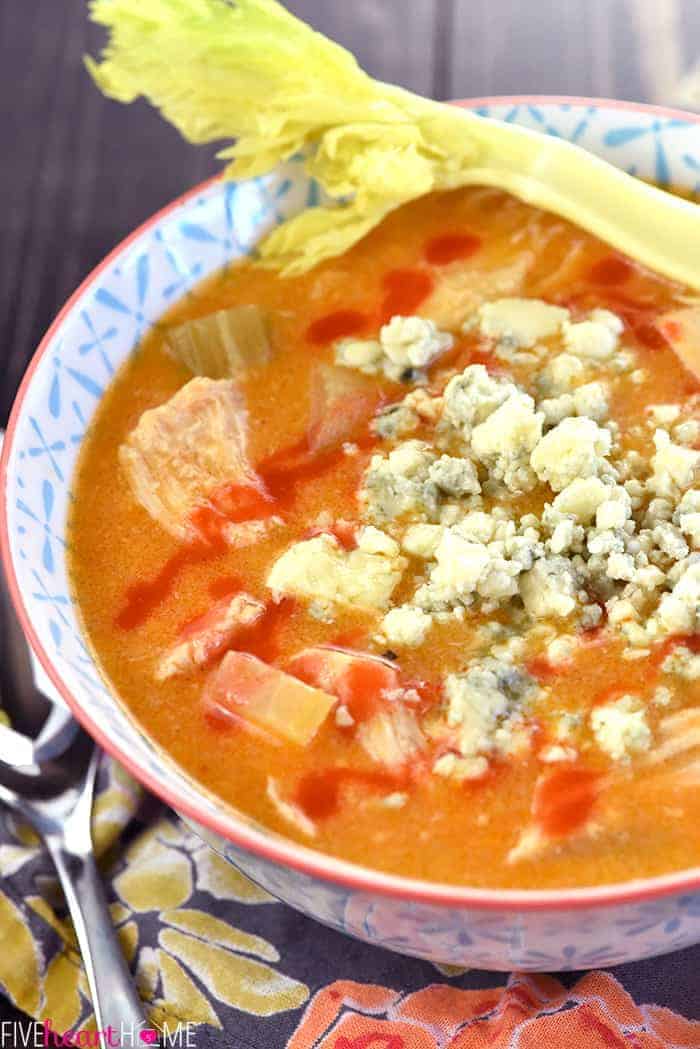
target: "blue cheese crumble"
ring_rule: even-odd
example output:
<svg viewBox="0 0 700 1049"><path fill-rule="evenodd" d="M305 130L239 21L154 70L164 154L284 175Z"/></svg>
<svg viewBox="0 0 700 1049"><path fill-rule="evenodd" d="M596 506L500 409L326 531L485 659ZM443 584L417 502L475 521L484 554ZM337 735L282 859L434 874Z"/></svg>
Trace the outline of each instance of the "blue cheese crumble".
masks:
<svg viewBox="0 0 700 1049"><path fill-rule="evenodd" d="M512 754L529 742L529 728L525 719L526 708L539 693L539 687L529 675L511 662L501 659L487 658L470 664L464 672L448 675L445 680L445 692L447 700L447 725L455 730L454 743L461 758L470 758L492 754Z"/></svg>
<svg viewBox="0 0 700 1049"><path fill-rule="evenodd" d="M478 311L478 319L480 330L484 335L500 340L505 339L520 347L532 347L537 341L557 334L570 316L568 309L551 305L536 299L514 298L505 298L481 305Z"/></svg>
<svg viewBox="0 0 700 1049"><path fill-rule="evenodd" d="M347 551L342 548L335 537L326 533L292 544L273 565L267 577L267 587L277 596L288 594L310 600L321 606L337 604L372 610L387 608L392 593L400 580L406 564L397 542L376 528L366 525L358 534L356 550Z"/></svg>
<svg viewBox="0 0 700 1049"><path fill-rule="evenodd" d="M700 632L700 459L696 405L658 404L626 430L610 415L620 383L635 383L634 352L621 345L624 322L608 310L593 310L582 317L537 299L505 298L475 306L464 328L489 339L495 370L474 363L448 379L439 370L428 384L426 371L453 343L453 336L422 317L394 317L373 340L344 339L335 346L336 362L369 374L424 384L378 412L372 426L381 443L366 468L358 495L363 527L356 551L345 551L330 533L292 545L273 566L267 582L275 594L290 593L308 599L309 608L331 616L333 606L358 607L374 614L374 643L399 651L426 645L436 624L499 612L474 632L474 654L461 671L444 676L444 701L428 734L441 745L432 767L435 775L455 780L479 778L495 755L515 755L530 748L534 713L546 719L557 712L539 705L548 696L521 667L534 640L553 662L566 663L578 641L577 631L602 623L625 639L624 659L646 656L664 637ZM541 762L572 761L589 742L580 735L588 730L598 748L615 761L626 761L652 747L653 737L642 698L625 696L582 715L573 740L566 736L539 750ZM700 678L700 657L681 645L665 658L662 669L673 689L661 688L656 704L677 702L683 681ZM405 750L402 741L421 749L410 724L375 726L363 746L389 763Z"/></svg>
<svg viewBox="0 0 700 1049"><path fill-rule="evenodd" d="M612 438L609 430L602 428L592 419L582 417L564 419L538 442L533 451L530 460L531 465L540 480L549 484L552 489L559 492L576 479L612 473L612 469L606 458L612 448Z"/></svg>
<svg viewBox="0 0 700 1049"><path fill-rule="evenodd" d="M638 698L630 695L626 695L613 702L596 706L590 716L590 723L597 745L611 758L617 761L629 758L631 754L649 750L652 740L652 733L646 719L646 713Z"/></svg>
<svg viewBox="0 0 700 1049"><path fill-rule="evenodd" d="M419 316L404 316L396 315L380 329L378 339L362 340L351 338L341 340L335 344L335 360L338 365L356 369L368 375L382 374L392 381L415 381L424 378L424 370L443 353L452 347L454 340L450 333L439 330L433 321Z"/></svg>

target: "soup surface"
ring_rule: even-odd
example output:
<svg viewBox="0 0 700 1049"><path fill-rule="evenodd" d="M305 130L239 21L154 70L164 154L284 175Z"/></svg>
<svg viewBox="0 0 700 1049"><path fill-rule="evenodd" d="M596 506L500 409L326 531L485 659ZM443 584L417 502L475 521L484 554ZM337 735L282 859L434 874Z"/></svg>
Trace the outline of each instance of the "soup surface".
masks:
<svg viewBox="0 0 700 1049"><path fill-rule="evenodd" d="M106 676L147 732L202 784L268 827L337 856L394 873L471 886L550 887L608 883L688 867L700 862L700 315L683 289L655 276L581 231L496 191L472 188L424 198L395 212L352 251L301 277L284 279L249 262L229 267L174 306L122 368L102 401L81 454L70 528L72 581L89 637Z"/></svg>

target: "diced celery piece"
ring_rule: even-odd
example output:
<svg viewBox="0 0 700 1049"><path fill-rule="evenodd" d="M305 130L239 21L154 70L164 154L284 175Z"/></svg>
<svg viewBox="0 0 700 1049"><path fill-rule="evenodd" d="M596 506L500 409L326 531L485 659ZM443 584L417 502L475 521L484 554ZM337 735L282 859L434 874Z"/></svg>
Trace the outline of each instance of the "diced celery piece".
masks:
<svg viewBox="0 0 700 1049"><path fill-rule="evenodd" d="M206 683L202 699L205 707L221 715L230 715L243 721L249 721L281 738L302 746L309 744L337 702L336 697L305 684L293 676L265 663L252 654L239 651L229 651Z"/></svg>
<svg viewBox="0 0 700 1049"><path fill-rule="evenodd" d="M188 368L195 375L216 379L236 377L249 369L261 366L270 359L271 353L265 313L256 305L242 305L218 311L205 316L187 321L168 330L166 340L169 353Z"/></svg>

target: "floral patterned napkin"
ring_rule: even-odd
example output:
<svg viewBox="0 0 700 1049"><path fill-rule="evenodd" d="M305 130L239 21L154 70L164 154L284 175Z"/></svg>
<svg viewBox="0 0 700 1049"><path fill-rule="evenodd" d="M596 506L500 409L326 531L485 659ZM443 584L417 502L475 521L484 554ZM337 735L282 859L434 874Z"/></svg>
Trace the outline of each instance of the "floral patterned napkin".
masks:
<svg viewBox="0 0 700 1049"><path fill-rule="evenodd" d="M509 1049L660 1049L664 1047L700 1047L700 948L618 970L561 977L490 973L439 967L364 945L325 928L280 904L225 863L161 804L146 796L117 764L104 757L94 815L94 835L104 877L109 886L113 918L153 1022L172 1031L189 1024L189 1044L201 1049L222 1046L238 1049ZM32 832L4 813L0 829L0 987L19 1009L61 1031L94 1027L86 980L51 864Z"/></svg>

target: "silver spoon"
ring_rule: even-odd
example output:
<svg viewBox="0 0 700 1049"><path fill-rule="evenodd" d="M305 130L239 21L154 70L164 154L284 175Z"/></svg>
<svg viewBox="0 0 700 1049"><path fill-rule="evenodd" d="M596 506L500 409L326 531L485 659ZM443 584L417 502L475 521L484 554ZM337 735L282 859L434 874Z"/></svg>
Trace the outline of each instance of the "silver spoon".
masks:
<svg viewBox="0 0 700 1049"><path fill-rule="evenodd" d="M98 1027L133 1033L134 1044L140 1030L151 1029L120 947L95 859L91 834L91 818L94 786L100 751L66 711L51 703L36 687L28 649L12 607L4 579L0 577L0 608L2 612L4 655L2 670L3 704L16 728L0 731L0 801L35 829L47 847L60 879L84 963Z"/></svg>

